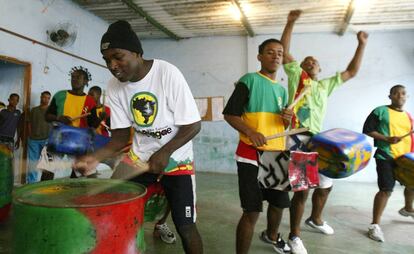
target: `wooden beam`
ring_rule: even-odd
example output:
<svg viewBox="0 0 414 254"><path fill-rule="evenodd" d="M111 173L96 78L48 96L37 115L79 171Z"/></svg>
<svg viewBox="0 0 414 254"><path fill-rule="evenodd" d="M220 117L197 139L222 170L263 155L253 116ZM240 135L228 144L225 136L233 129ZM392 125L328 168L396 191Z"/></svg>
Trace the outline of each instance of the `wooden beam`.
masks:
<svg viewBox="0 0 414 254"><path fill-rule="evenodd" d="M342 25L341 26L340 31L339 29L338 35L343 36L344 34L347 30L349 26L355 10L355 1L357 0L351 0L348 6L346 14Z"/></svg>
<svg viewBox="0 0 414 254"><path fill-rule="evenodd" d="M126 4L129 8L142 17L151 24L158 29L163 32L171 38L175 40L178 40L183 39L177 35L161 24L156 20L153 18L145 11L131 0L122 0L122 2Z"/></svg>
<svg viewBox="0 0 414 254"><path fill-rule="evenodd" d="M255 35L255 34L244 12L242 9L240 4L238 0L232 0L233 3L238 9L241 14L241 21L244 28L250 37L254 37Z"/></svg>

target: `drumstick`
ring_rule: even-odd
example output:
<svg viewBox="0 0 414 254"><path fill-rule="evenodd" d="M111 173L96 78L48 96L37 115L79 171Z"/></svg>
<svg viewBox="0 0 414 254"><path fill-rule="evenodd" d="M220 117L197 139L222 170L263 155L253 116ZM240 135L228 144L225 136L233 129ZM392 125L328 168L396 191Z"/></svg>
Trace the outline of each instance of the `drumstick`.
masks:
<svg viewBox="0 0 414 254"><path fill-rule="evenodd" d="M401 139L406 137L409 136L414 133L414 130L411 130L410 132L402 136L400 136Z"/></svg>
<svg viewBox="0 0 414 254"><path fill-rule="evenodd" d="M306 86L298 97L289 105L287 109L292 110L301 99L310 91L310 86Z"/></svg>
<svg viewBox="0 0 414 254"><path fill-rule="evenodd" d="M71 121L73 121L86 117L90 115L90 113L86 113L72 118L71 117Z"/></svg>
<svg viewBox="0 0 414 254"><path fill-rule="evenodd" d="M280 133L266 137L266 140L269 140L282 137L288 136L305 132L309 131L309 128L296 128L298 129L294 129Z"/></svg>

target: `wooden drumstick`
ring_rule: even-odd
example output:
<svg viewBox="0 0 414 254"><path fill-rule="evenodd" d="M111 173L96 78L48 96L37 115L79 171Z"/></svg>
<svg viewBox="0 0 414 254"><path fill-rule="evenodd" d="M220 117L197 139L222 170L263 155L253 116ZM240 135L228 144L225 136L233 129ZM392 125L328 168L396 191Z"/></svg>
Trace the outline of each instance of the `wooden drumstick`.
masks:
<svg viewBox="0 0 414 254"><path fill-rule="evenodd" d="M400 136L401 139L406 137L409 136L414 133L414 130L411 130L410 132L402 136Z"/></svg>
<svg viewBox="0 0 414 254"><path fill-rule="evenodd" d="M296 105L303 97L309 93L311 86L306 86L298 97L289 105L287 109L292 110Z"/></svg>
<svg viewBox="0 0 414 254"><path fill-rule="evenodd" d="M90 115L90 113L84 113L84 114L71 118L71 121L73 121L86 117Z"/></svg>
<svg viewBox="0 0 414 254"><path fill-rule="evenodd" d="M296 128L298 129L294 129L280 133L266 137L266 140L270 140L272 139L279 138L292 135L301 133L309 131L309 128Z"/></svg>

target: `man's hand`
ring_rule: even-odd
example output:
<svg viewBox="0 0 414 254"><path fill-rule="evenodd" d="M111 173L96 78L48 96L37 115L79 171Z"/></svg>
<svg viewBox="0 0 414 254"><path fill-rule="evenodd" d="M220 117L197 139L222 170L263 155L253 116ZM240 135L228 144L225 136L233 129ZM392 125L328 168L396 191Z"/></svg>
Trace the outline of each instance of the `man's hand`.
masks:
<svg viewBox="0 0 414 254"><path fill-rule="evenodd" d="M62 115L58 117L57 120L57 121L67 125L71 125L72 119L71 117Z"/></svg>
<svg viewBox="0 0 414 254"><path fill-rule="evenodd" d="M167 166L168 165L171 154L172 153L167 152L162 149L160 149L151 156L148 161L149 167L149 172L156 174L161 174Z"/></svg>
<svg viewBox="0 0 414 254"><path fill-rule="evenodd" d="M290 122L294 114L293 110L291 109L286 108L282 110L281 115L282 119L287 122Z"/></svg>
<svg viewBox="0 0 414 254"><path fill-rule="evenodd" d="M402 140L401 137L386 137L386 141L391 144L395 144L400 142Z"/></svg>
<svg viewBox="0 0 414 254"><path fill-rule="evenodd" d="M77 158L73 166L73 169L81 173L82 175L87 176L92 174L96 172L96 168L99 163L99 160L95 157L90 155L87 155Z"/></svg>
<svg viewBox="0 0 414 254"><path fill-rule="evenodd" d="M293 10L289 12L288 18L288 22L296 22L296 21L300 16L302 14L302 10Z"/></svg>
<svg viewBox="0 0 414 254"><path fill-rule="evenodd" d="M247 134L247 135L252 143L254 147L259 147L264 145L268 143L267 142L265 136L261 133L255 131L251 131L251 132Z"/></svg>
<svg viewBox="0 0 414 254"><path fill-rule="evenodd" d="M359 44L366 44L369 36L369 34L363 31L359 31L357 34L357 37Z"/></svg>

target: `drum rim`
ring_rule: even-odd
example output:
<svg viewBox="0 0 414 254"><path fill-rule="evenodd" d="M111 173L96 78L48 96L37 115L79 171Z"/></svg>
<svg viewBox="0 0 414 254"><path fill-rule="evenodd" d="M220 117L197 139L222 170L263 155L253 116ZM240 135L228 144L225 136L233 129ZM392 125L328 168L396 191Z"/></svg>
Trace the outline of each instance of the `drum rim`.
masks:
<svg viewBox="0 0 414 254"><path fill-rule="evenodd" d="M49 181L40 182L38 183L25 185L17 188L13 191L12 198L12 204L18 204L27 205L36 207L59 208L59 209L70 208L91 208L123 204L142 198L147 194L147 189L144 185L137 183L129 181L116 179L95 179L88 178L84 179L61 179ZM143 192L134 197L125 199L118 201L107 202L100 204L82 204L78 205L74 204L70 205L69 204L63 205L50 205L42 203L31 202L23 199L18 196L28 190L34 189L41 186L45 186L54 184L65 183L70 182L107 182L121 184L125 184L141 188Z"/></svg>

